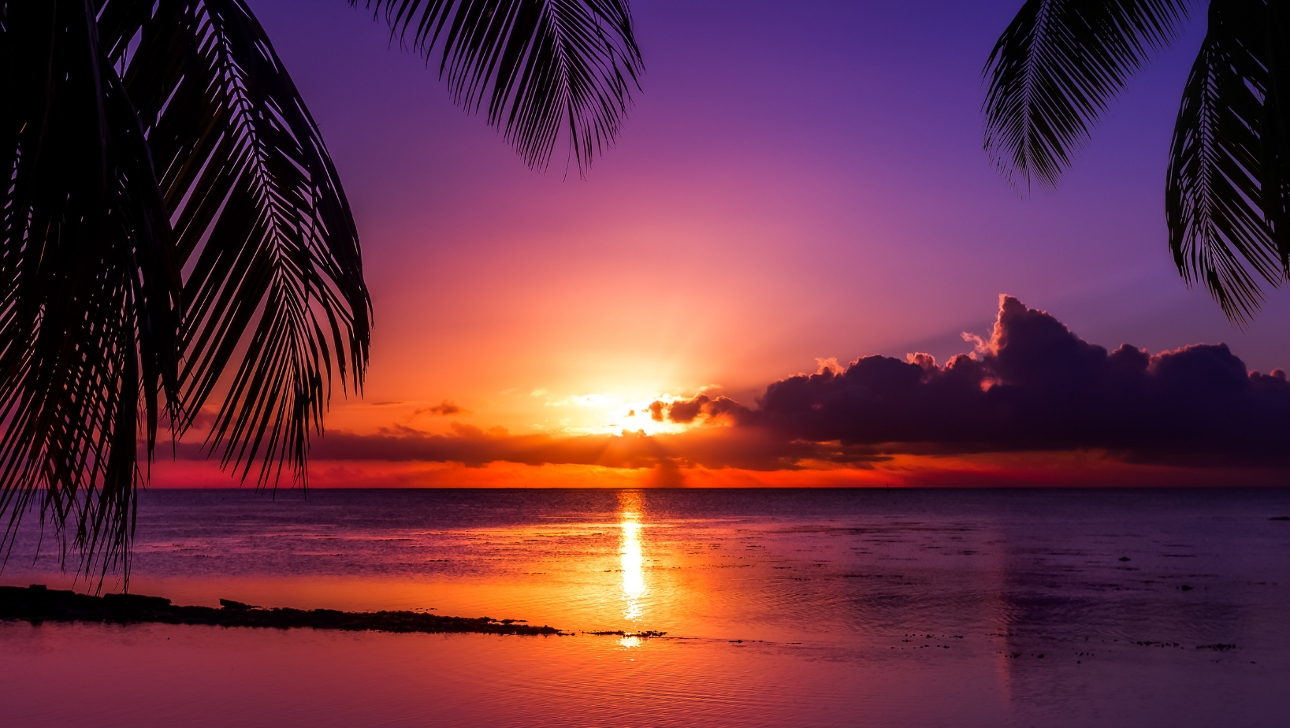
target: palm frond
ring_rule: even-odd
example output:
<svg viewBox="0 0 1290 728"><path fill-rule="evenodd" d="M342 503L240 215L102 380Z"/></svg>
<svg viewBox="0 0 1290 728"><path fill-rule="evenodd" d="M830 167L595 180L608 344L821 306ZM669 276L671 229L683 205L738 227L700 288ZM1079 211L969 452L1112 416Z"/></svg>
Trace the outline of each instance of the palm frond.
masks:
<svg viewBox="0 0 1290 728"><path fill-rule="evenodd" d="M1260 188L1260 205L1269 224L1270 233L1280 255L1283 272L1290 274L1290 9L1280 2L1268 2L1264 41L1267 82L1260 136L1262 147L1262 173Z"/></svg>
<svg viewBox="0 0 1290 728"><path fill-rule="evenodd" d="M219 388L228 386L207 443L246 479L254 469L257 485L276 484L285 467L304 480L311 431L321 432L334 369L358 391L367 365L370 334L370 300L363 279L357 232L336 172L315 123L264 32L242 0L195 0L150 4L142 16L129 0L108 0L100 23L111 28L113 58L124 66L124 81L143 121L174 229L178 257L185 262L181 429L188 426ZM223 376L233 362L237 367L231 378Z"/></svg>
<svg viewBox="0 0 1290 728"><path fill-rule="evenodd" d="M1028 0L992 49L984 72L990 83L983 109L985 116L985 148L1000 171L1011 184L1023 183L1028 188L1033 179L1052 187L1087 138L1091 127L1109 102L1124 86L1128 78L1145 64L1151 53L1172 41L1187 13L1189 0Z"/></svg>
<svg viewBox="0 0 1290 728"><path fill-rule="evenodd" d="M1284 280L1285 260L1274 241L1269 219L1274 217L1278 195L1285 195L1276 184L1264 186L1266 141L1275 150L1276 134L1265 136L1268 92L1267 33L1268 5L1261 0L1217 0L1210 5L1206 38L1189 75L1174 132L1166 192L1166 207L1171 251L1181 274L1190 285L1201 281L1233 322L1244 323L1259 307L1263 298L1258 279L1277 286Z"/></svg>
<svg viewBox="0 0 1290 728"><path fill-rule="evenodd" d="M82 570L89 572L98 556L103 572L128 558L139 477L137 432L144 433L146 457L151 458L161 409L177 401L177 341L179 285L166 209L158 191L143 127L99 42L93 6L86 2L4 2L0 10L0 162L6 181L0 189L0 424L0 511L7 519L4 541L6 554L23 513L38 506L42 524L53 524L65 559L69 540L82 549Z"/></svg>
<svg viewBox="0 0 1290 728"><path fill-rule="evenodd" d="M633 85L638 89L643 63L635 38L627 0L366 0L366 7L387 20L395 37L424 55L428 62L440 51L439 73L447 82L454 101L469 110L478 110L487 98L487 121L500 129L530 168L546 168L561 132L567 134L570 153L582 173L614 141L627 115Z"/></svg>

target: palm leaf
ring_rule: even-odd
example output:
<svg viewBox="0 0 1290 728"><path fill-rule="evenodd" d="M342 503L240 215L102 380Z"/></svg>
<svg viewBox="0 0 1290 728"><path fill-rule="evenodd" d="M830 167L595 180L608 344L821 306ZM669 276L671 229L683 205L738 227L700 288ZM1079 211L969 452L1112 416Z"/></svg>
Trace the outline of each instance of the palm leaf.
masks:
<svg viewBox="0 0 1290 728"><path fill-rule="evenodd" d="M127 0L108 0L101 18L114 57L124 68L124 81L144 123L174 229L178 254L185 266L181 429L191 424L204 404L226 386L208 443L246 479L254 467L257 485L276 484L285 466L303 481L311 431L321 432L334 369L358 391L366 368L370 335L370 301L363 279L357 232L335 169L313 119L264 32L242 0L193 0L145 5L146 13ZM224 374L235 363L231 378Z"/></svg>
<svg viewBox="0 0 1290 728"><path fill-rule="evenodd" d="M0 5L0 164L9 183L0 192L0 339L0 511L7 515L6 554L23 513L38 505L42 524L53 523L65 559L69 539L80 547L86 572L100 555L103 572L128 557L139 472L136 433L143 430L147 458L153 453L160 409L177 401L177 342L179 285L166 210L158 190L144 133L128 97L99 42L93 6L84 2L7 2Z"/></svg>
<svg viewBox="0 0 1290 728"><path fill-rule="evenodd" d="M1278 249L1283 271L1290 272L1290 9L1280 2L1268 2L1264 31L1265 64L1267 68L1267 82L1260 136L1262 147L1262 167L1260 205L1269 224L1270 233Z"/></svg>
<svg viewBox="0 0 1290 728"><path fill-rule="evenodd" d="M1284 280L1285 258L1274 241L1269 218L1275 219L1277 203L1284 205L1284 190L1279 184L1264 185L1269 150L1277 151L1277 136L1262 133L1277 126L1268 122L1268 6L1260 0L1217 0L1210 5L1207 34L1187 81L1174 132L1166 193L1166 205L1171 250L1179 270L1190 285L1201 281L1232 320L1243 323L1257 310L1263 298L1258 279L1277 285Z"/></svg>
<svg viewBox="0 0 1290 728"><path fill-rule="evenodd" d="M395 36L423 54L429 62L440 46L439 74L447 80L453 101L474 112L487 100L487 121L498 128L531 168L546 168L561 132L567 135L570 155L582 172L617 137L631 101L631 86L637 86L643 67L626 0L366 0L366 6L386 18Z"/></svg>
<svg viewBox="0 0 1290 728"><path fill-rule="evenodd" d="M1052 187L1086 140L1090 129L1111 98L1123 88L1128 77L1144 65L1151 53L1173 40L1190 4L1187 0L1028 0L992 50L985 71L990 83L985 104L985 148L1000 171L1010 183L1024 182L1027 188L1033 179Z"/></svg>

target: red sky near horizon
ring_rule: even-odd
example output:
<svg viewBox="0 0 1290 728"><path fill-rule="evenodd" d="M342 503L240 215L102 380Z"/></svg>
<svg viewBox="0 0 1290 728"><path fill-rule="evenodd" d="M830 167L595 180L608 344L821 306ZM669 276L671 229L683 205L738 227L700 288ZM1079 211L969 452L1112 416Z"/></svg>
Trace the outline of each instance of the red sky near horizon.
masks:
<svg viewBox="0 0 1290 728"><path fill-rule="evenodd" d="M429 448L389 457L329 457L327 438L316 441L311 486L986 485L1283 484L1283 465L1237 459L1203 464L1137 457L1088 439L995 452L896 447L878 459L784 455L788 468L690 454L685 443L737 431L748 422L715 415L684 423L651 416L650 403L724 397L754 411L770 384L870 356L928 352L941 364L973 349L964 332L989 340L1003 292L1050 313L1082 340L1113 350L1125 341L1155 354L1193 344L1226 342L1248 369L1265 372L1290 365L1290 295L1273 291L1262 313L1247 330L1234 329L1204 292L1185 288L1166 249L1163 192L1170 134L1184 79L1203 32L1203 19L1129 85L1057 191L1037 189L1026 199L1003 183L981 148L981 66L1020 2L817 3L634 1L632 5L647 71L623 136L582 180L558 155L546 173L532 173L481 118L458 110L422 59L389 46L387 29L341 0L249 0L321 126L357 217L376 317L365 397L333 400L327 425L333 444L348 438L392 438ZM163 486L236 484L209 462L158 463L152 483ZM575 444L631 450L623 430L650 438L628 457L514 455ZM453 444L429 437L485 442L510 454L499 460L450 460Z"/></svg>

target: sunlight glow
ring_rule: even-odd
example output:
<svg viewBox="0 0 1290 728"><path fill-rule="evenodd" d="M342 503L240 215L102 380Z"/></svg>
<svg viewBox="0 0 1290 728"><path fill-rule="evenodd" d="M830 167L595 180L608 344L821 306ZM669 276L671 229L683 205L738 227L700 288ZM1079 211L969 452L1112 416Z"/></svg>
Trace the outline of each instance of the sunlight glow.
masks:
<svg viewBox="0 0 1290 728"><path fill-rule="evenodd" d="M563 431L572 435L615 435L643 432L646 436L680 433L689 429L693 425L655 420L649 408L653 402L669 403L682 398L668 393L658 393L642 397L638 389L635 394L596 393L580 394L547 399L543 405L559 415L558 423Z"/></svg>
<svg viewBox="0 0 1290 728"><path fill-rule="evenodd" d="M620 524L622 531L620 551L621 560L622 588L624 603L624 618L635 621L642 616L642 599L647 590L643 567L644 563L641 545L640 494L634 491L624 491L619 493L620 507ZM625 640L623 646L635 646L627 645Z"/></svg>

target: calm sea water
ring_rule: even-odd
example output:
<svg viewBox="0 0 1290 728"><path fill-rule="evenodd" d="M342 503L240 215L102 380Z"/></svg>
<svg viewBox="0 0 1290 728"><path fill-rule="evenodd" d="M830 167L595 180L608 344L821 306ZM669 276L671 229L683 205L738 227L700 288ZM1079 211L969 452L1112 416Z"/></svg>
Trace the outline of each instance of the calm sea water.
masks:
<svg viewBox="0 0 1290 728"><path fill-rule="evenodd" d="M452 725L1285 726L1290 717L1290 523L1290 490L999 490L315 491L269 498L247 491L149 491L142 497L131 592L169 596L178 603L215 605L220 597L262 605L354 609L430 609L442 614L524 619L575 633L560 637L356 634L193 627L0 624L0 722L7 726ZM70 585L50 555L34 558L34 533L27 533L0 576L0 583ZM594 636L596 630L665 631L662 638Z"/></svg>

